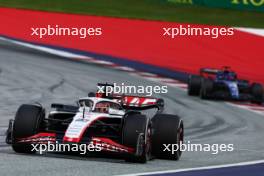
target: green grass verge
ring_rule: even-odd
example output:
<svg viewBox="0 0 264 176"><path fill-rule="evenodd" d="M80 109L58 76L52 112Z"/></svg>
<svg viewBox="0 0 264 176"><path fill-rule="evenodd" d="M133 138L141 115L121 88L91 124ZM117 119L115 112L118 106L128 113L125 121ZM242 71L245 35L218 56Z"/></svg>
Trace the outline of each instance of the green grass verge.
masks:
<svg viewBox="0 0 264 176"><path fill-rule="evenodd" d="M259 27L264 28L264 13L223 9L214 9L198 6L193 6L170 3L167 3L167 0L0 0L0 6L5 7L9 7L30 9L39 10L72 13L105 16L142 19L155 20L179 22L191 23L236 26Z"/></svg>

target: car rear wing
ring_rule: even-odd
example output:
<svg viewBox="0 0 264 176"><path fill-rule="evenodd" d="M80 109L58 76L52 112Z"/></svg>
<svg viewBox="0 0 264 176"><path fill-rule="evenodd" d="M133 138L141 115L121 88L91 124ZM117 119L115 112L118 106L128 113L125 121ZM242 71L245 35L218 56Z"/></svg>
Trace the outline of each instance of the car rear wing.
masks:
<svg viewBox="0 0 264 176"><path fill-rule="evenodd" d="M150 97L140 96L134 96L130 95L118 94L110 93L112 94L100 93L97 89L95 96L101 98L115 99L119 101L124 108L128 110L128 109L135 110L144 110L148 109L157 108L159 112L163 111L164 109L164 100L162 99ZM96 85L100 86L101 89L106 90L108 86L113 87L115 86L113 84L105 83L99 83Z"/></svg>
<svg viewBox="0 0 264 176"><path fill-rule="evenodd" d="M200 76L206 78L214 79L214 78L216 75L220 70L219 69L207 68L201 68L200 71Z"/></svg>
<svg viewBox="0 0 264 176"><path fill-rule="evenodd" d="M212 77L216 76L216 74L220 72L224 72L226 71L230 73L233 73L236 77L236 73L232 70L231 69L229 66L223 66L222 69L206 68L201 68L200 71L200 76L210 78L214 78Z"/></svg>
<svg viewBox="0 0 264 176"><path fill-rule="evenodd" d="M215 75L216 74L220 71L219 69L205 68L201 68L200 71L200 75L209 74Z"/></svg>
<svg viewBox="0 0 264 176"><path fill-rule="evenodd" d="M200 71L200 75L209 74L214 75L221 71L227 71L232 72L231 68L228 66L223 66L222 69L207 68L201 68Z"/></svg>
<svg viewBox="0 0 264 176"><path fill-rule="evenodd" d="M156 108L160 112L162 112L164 109L164 100L159 98L148 97L132 96L126 96L128 95L121 97L121 102L122 106L126 109L137 110L144 110Z"/></svg>

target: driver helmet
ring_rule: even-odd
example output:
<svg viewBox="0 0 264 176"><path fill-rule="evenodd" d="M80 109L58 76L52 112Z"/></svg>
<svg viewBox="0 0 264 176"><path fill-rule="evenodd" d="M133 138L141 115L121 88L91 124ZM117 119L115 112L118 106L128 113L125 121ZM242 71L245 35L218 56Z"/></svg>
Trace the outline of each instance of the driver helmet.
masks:
<svg viewBox="0 0 264 176"><path fill-rule="evenodd" d="M109 112L110 104L109 102L100 102L96 104L95 109L96 112L104 113L108 113Z"/></svg>

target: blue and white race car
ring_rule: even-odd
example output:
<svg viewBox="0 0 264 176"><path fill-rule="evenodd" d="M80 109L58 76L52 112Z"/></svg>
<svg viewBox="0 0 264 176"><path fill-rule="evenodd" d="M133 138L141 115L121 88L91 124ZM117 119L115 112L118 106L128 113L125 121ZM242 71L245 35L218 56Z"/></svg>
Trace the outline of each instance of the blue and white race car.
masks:
<svg viewBox="0 0 264 176"><path fill-rule="evenodd" d="M261 104L263 103L263 95L264 93L262 84L256 83L251 83L246 80L242 80L238 79L237 74L228 67L224 67L221 70L217 69L204 68L200 69L200 76L194 75L190 75L188 82L188 95L195 96L199 96L203 99L220 99L237 100L241 101L242 100L251 101L252 103Z"/></svg>

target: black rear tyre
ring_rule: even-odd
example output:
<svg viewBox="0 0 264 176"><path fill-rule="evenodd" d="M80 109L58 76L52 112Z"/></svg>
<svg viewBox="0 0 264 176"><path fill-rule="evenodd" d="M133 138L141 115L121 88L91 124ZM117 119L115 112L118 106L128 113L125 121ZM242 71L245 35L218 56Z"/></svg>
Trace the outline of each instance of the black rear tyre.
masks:
<svg viewBox="0 0 264 176"><path fill-rule="evenodd" d="M202 79L202 83L200 93L200 98L203 99L208 99L210 95L211 92L212 94L213 88L213 81L209 79Z"/></svg>
<svg viewBox="0 0 264 176"><path fill-rule="evenodd" d="M190 76L188 82L188 95L193 96L199 96L200 91L201 87L201 78L202 80L201 76L191 75Z"/></svg>
<svg viewBox="0 0 264 176"><path fill-rule="evenodd" d="M263 87L261 84L255 83L253 85L252 83L251 89L252 99L252 103L261 104L263 103L263 96L264 92Z"/></svg>
<svg viewBox="0 0 264 176"><path fill-rule="evenodd" d="M153 127L152 148L152 152L155 157L163 159L178 160L179 160L183 152L179 148L173 155L171 151L164 151L165 147L164 148L164 144L176 144L180 147L180 143L183 143L184 137L184 129L183 122L179 117L175 115L162 114L158 114L153 117L152 122Z"/></svg>
<svg viewBox="0 0 264 176"><path fill-rule="evenodd" d="M151 157L151 146L150 142L151 130L151 125L149 120L145 115L139 114L133 114L126 116L124 120L123 133L123 145L136 149L136 154L134 155L129 155L126 157L126 161L129 162L146 163Z"/></svg>
<svg viewBox="0 0 264 176"><path fill-rule="evenodd" d="M24 104L19 107L19 108L16 114L14 122L12 138L12 143L13 141L12 147L15 152L20 153L35 153L35 151L32 151L32 147L31 144L19 143L18 140L22 138L29 137L38 133L43 119L45 117L45 113L43 108L41 106L37 105Z"/></svg>

